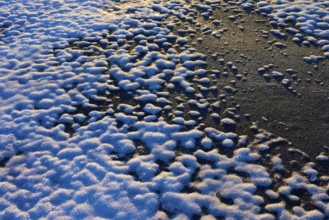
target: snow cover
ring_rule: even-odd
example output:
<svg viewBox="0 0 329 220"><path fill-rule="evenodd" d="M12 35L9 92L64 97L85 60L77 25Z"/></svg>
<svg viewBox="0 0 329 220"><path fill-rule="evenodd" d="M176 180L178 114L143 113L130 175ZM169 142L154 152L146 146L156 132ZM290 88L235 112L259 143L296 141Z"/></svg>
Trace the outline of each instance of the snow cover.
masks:
<svg viewBox="0 0 329 220"><path fill-rule="evenodd" d="M302 42L303 41L309 42L316 45L320 46L324 52L324 54L328 59L329 57L329 2L326 0L271 0L257 1L251 0L247 2L257 2L256 5L262 12L268 13L269 18L273 19L272 24L277 24L288 29L295 31L295 40ZM289 26L292 25L298 29L293 29ZM306 34L301 36L300 33ZM249 3L245 3L241 5L248 4Z"/></svg>
<svg viewBox="0 0 329 220"><path fill-rule="evenodd" d="M312 162L305 164L299 173L284 174L280 173L284 168L279 154L272 155L268 152L273 146L286 141L260 129L253 139L232 132L237 124L234 115L237 109L229 109L227 116L221 119L219 100L203 97L191 79L195 78L206 88L213 81L206 69L205 55L198 53L189 43L189 38L177 36L173 30L178 21L189 20L199 13L211 13L220 1L161 1L59 0L41 1L5 0L0 3L0 219L166 219L170 218L185 219L202 217L202 219L222 218L239 219L318 219L329 217L328 186L328 176L320 176ZM328 9L326 1L284 1L260 2L255 6L269 13L271 18L282 24L284 16L299 22L295 25L302 31L315 36L326 52L328 33ZM220 123L221 129L207 126L203 123L204 111L209 111ZM318 160L325 161L328 157L320 154ZM255 4L245 3L241 7L248 8ZM312 203L313 207L304 206L304 201ZM233 87L225 87L228 94ZM280 77L279 73L273 73L273 77ZM295 204L291 209L287 201ZM221 22L214 22L215 28Z"/></svg>

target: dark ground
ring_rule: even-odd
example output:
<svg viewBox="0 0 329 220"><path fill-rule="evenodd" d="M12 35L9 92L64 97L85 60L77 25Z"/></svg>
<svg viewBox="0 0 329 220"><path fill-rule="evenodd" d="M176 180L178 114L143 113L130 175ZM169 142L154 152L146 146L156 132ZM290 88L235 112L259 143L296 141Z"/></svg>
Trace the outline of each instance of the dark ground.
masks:
<svg viewBox="0 0 329 220"><path fill-rule="evenodd" d="M231 84L236 90L231 97L235 102L241 106L240 110L241 122L237 132L247 134L251 133L249 126L254 121L259 127L267 130L292 142L291 146L300 149L313 158L325 151L324 146L329 145L329 101L328 76L329 68L327 59L312 63L304 62L303 57L313 55L322 56L321 49L311 44L297 44L292 41L293 35L284 30L284 27L273 26L265 16L255 12L247 13L237 6L224 7L215 11L213 17L208 20L202 20L202 27L211 24L211 19L217 19L222 23L216 29L228 28L218 37L201 33L197 34L194 41L196 49L200 52L208 55L209 69L221 71L222 77L218 86L223 88ZM261 76L265 73L270 75L272 71L278 71L284 74L283 78L291 80L292 89L280 83L280 79ZM270 33L271 28L280 30L287 36L277 37ZM260 74L258 69L268 65L268 70ZM233 62L237 70L230 68L229 61ZM283 42L283 47L273 45L277 42ZM243 115L250 114L250 120L245 120ZM218 62L219 58L224 58L224 65ZM203 38L201 43L197 41L198 36ZM290 68L294 71L285 71Z"/></svg>

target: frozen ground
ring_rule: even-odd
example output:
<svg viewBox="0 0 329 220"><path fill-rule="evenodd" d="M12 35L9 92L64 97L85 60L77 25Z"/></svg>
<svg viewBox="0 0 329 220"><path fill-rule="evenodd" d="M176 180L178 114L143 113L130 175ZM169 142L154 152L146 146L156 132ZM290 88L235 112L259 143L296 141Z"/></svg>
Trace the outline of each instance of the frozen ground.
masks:
<svg viewBox="0 0 329 220"><path fill-rule="evenodd" d="M193 1L112 1L108 0L86 1L73 0L43 1L4 0L0 5L0 219L226 219L329 219L329 185L327 135L328 78L329 14L327 1L219 1L213 0ZM319 139L313 149L300 145L314 136ZM311 114L310 106L314 106L316 115ZM274 124L282 126L287 133L277 128ZM301 103L307 111L299 110ZM320 130L309 135L309 130ZM298 121L301 116L310 119Z"/></svg>

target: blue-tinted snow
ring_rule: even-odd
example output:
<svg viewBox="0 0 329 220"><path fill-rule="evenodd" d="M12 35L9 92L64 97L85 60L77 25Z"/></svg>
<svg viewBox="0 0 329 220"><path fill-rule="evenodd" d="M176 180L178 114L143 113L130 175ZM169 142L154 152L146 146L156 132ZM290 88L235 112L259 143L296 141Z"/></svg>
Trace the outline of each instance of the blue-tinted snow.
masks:
<svg viewBox="0 0 329 220"><path fill-rule="evenodd" d="M0 2L0 158L5 165L0 166L0 219L86 219L145 219L190 218L194 215L209 219L223 217L238 219L312 218L319 219L329 216L327 187L310 183L320 178L312 163L306 164L300 172L286 178L278 189L265 191L268 197L276 199L280 194L298 200L291 190L304 189L309 193L317 208L310 211L298 205L288 212L284 203L269 203L256 193L257 187L268 187L274 180L268 168L257 163L263 152L282 139L263 140L270 135L263 130L250 145L247 137L209 127L204 128L197 120L185 120L183 106L175 105L166 97L170 95L167 90L181 86L186 94L195 94L196 90L187 77L206 76L204 55L191 50L179 51L174 45L181 47L188 45L188 38L176 36L172 31L175 24L169 23L164 28L159 21L172 16L185 19L187 10L195 10L184 1L81 1L77 0L37 1L6 0ZM317 42L327 53L328 39L328 4L324 1L274 1L265 1L254 4L241 2L243 8L258 7L263 11L270 13L269 17L280 23L296 19L297 33L314 34L316 38L309 38L309 42ZM192 117L199 117L201 111L211 107L220 107L220 103L191 99L185 102L198 109L187 113ZM207 1L192 6L199 11L210 10L217 1ZM271 158L271 163L278 171L283 167L279 154ZM103 97L119 91L122 95L116 103ZM165 120L161 113L172 110L175 115L171 122ZM236 122L229 118L222 118L221 124L235 126ZM209 78L200 78L199 83L210 83ZM231 150L233 155L227 156L220 151ZM311 56L304 59L311 62L319 58ZM325 155L319 155L317 160L329 160ZM272 30L272 34L283 35L276 30ZM213 117L220 119L218 114L214 112ZM279 77L278 73L273 73L273 77ZM260 212L264 205L266 212ZM281 83L289 83L283 79Z"/></svg>

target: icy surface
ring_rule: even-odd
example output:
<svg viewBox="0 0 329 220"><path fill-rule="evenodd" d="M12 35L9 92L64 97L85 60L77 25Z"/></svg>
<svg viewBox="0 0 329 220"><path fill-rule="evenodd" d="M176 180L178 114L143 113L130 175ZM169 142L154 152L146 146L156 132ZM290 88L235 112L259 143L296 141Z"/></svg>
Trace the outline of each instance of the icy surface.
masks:
<svg viewBox="0 0 329 220"><path fill-rule="evenodd" d="M165 219L169 218L186 219L194 218L267 219L319 219L329 217L328 176L320 175L313 162L305 163L301 172L289 172L283 165L279 154L272 155L266 152L275 145L288 142L254 126L257 134L249 139L247 135L238 135L235 130L237 125L236 109L226 108L224 118L220 109L225 97L235 92L234 86L227 85L217 99L204 96L202 92L211 90L212 77L207 70L206 55L199 53L191 46L185 30L174 31L175 24L181 20L190 20L199 13L206 16L215 10L218 1L118 1L101 0L95 1L64 0L52 1L29 1L5 0L0 3L0 219ZM283 13L298 21L297 26L300 30L324 40L328 39L328 7L325 1L311 2L297 1L286 7L287 1L279 3L259 2L256 6L272 15L275 21ZM205 126L205 115L207 110L220 127ZM327 162L328 156L320 154L318 160ZM272 77L279 78L284 75L279 72L272 72ZM253 8L253 4L245 3L241 6L246 9ZM228 60L227 65L234 71L236 67ZM281 79L283 84L290 84L287 80ZM221 21L213 21L216 27ZM322 41L325 49L328 42ZM196 30L188 30L192 35Z"/></svg>

